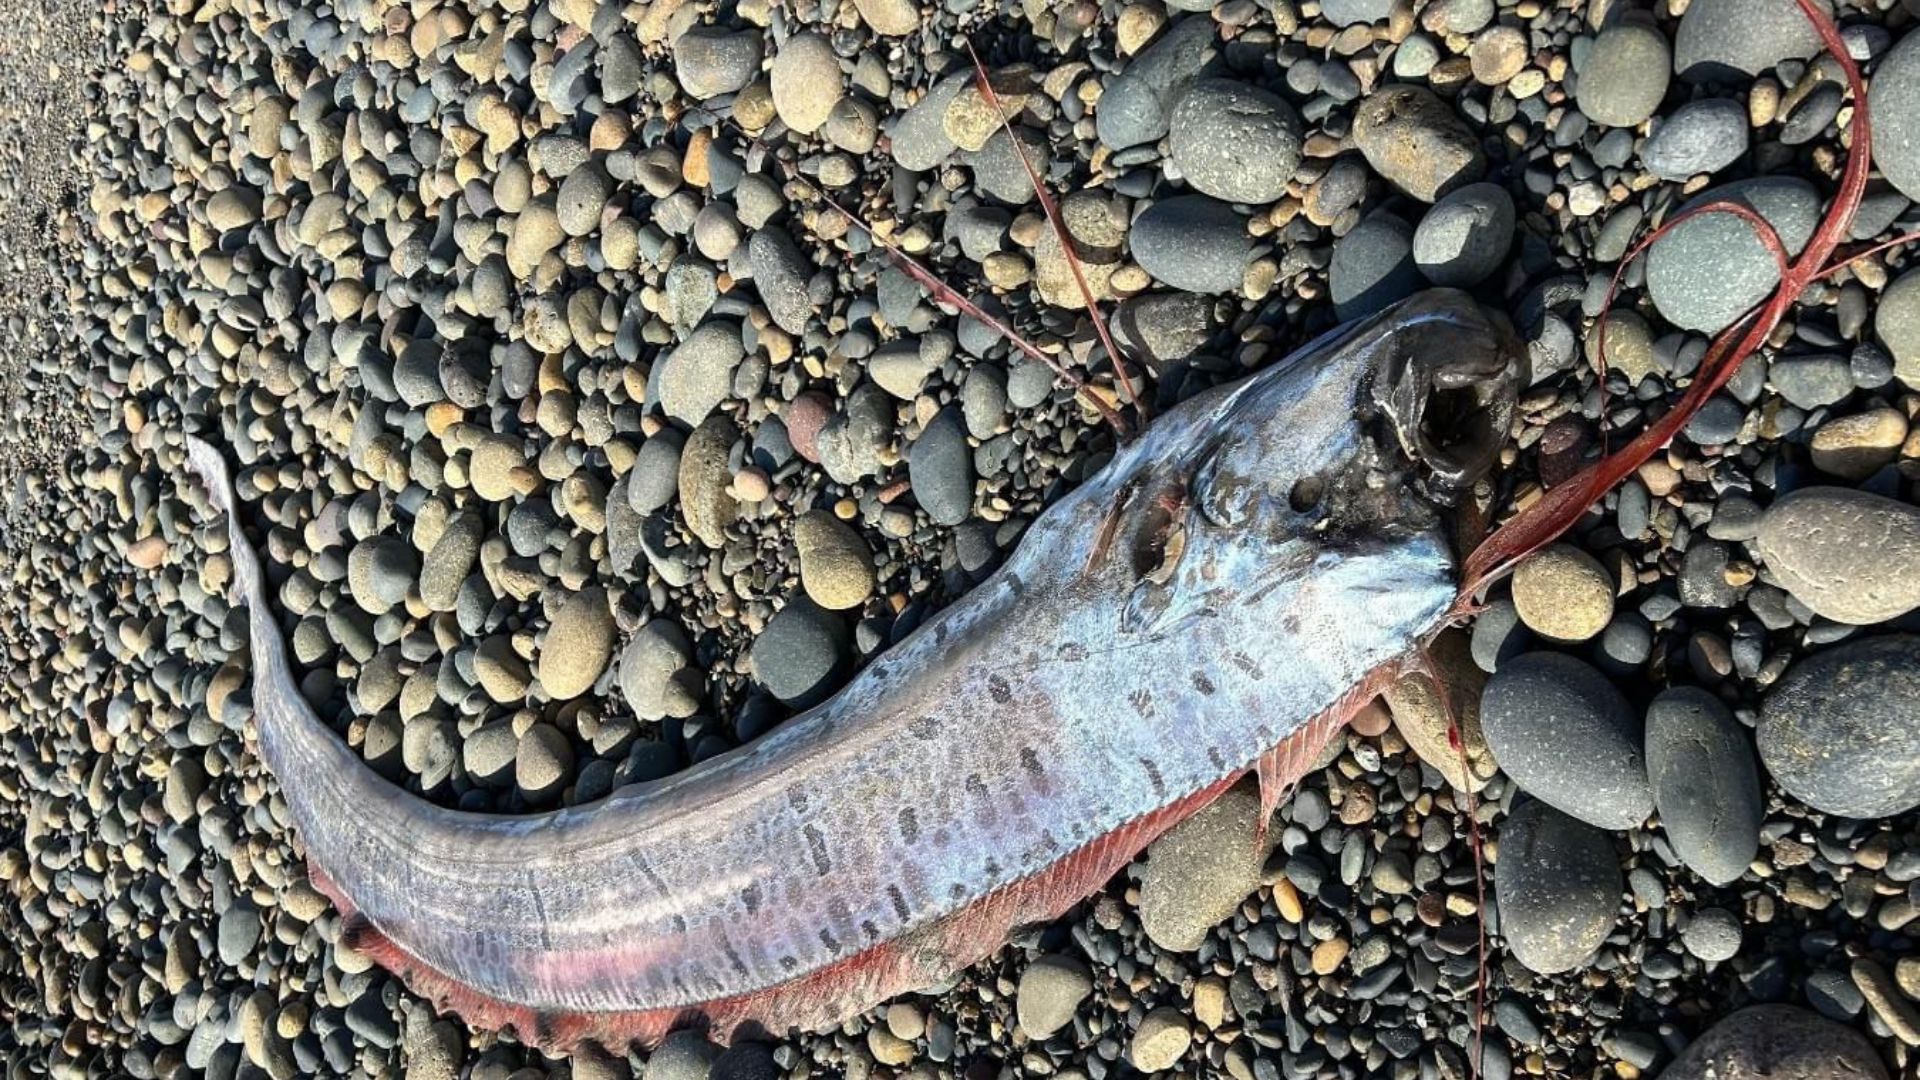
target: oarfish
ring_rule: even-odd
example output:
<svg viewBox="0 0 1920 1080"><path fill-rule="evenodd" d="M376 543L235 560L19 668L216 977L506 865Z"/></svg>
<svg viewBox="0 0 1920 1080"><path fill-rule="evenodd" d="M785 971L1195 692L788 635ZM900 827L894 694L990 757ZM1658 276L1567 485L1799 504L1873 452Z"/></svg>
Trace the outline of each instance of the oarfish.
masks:
<svg viewBox="0 0 1920 1080"><path fill-rule="evenodd" d="M1014 926L1054 918L1101 885L1160 834L1253 770L1270 808L1356 708L1445 622L1461 582L1443 511L1447 495L1486 472L1506 439L1526 361L1513 333L1459 292L1432 291L1328 335L1262 372L1200 394L1164 415L1086 482L1039 516L999 571L859 672L837 695L747 746L590 804L522 818L459 812L430 805L382 779L316 717L295 686L256 555L245 540L220 452L189 437L187 459L228 521L236 603L249 607L258 742L304 842L313 879L344 914L343 938L442 1008L546 1048L655 1042L675 1027L701 1024L723 1039L742 1029L825 1029L892 996L929 986L996 949Z"/></svg>

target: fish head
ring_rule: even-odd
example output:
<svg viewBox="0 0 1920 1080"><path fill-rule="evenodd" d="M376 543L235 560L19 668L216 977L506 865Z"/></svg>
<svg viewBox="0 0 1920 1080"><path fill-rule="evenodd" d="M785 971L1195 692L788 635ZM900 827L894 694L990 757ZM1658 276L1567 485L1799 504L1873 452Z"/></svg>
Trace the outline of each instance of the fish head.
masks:
<svg viewBox="0 0 1920 1080"><path fill-rule="evenodd" d="M1437 288L1321 338L1270 368L1195 400L1146 437L1119 491L1131 508L1108 556L1135 576L1123 622L1135 632L1162 633L1229 608L1287 622L1311 614L1331 619L1358 600L1409 605L1409 612L1376 619L1394 625L1452 601L1458 575L1444 511L1497 463L1527 374L1526 352L1510 328L1461 292Z"/></svg>

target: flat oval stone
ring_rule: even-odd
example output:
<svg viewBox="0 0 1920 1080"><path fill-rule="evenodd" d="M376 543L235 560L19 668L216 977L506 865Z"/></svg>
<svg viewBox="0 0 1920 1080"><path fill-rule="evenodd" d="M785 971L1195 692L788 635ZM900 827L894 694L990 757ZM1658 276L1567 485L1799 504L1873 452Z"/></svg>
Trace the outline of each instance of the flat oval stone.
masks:
<svg viewBox="0 0 1920 1080"><path fill-rule="evenodd" d="M1910 198L1920 199L1920 35L1909 30L1873 71L1868 98L1874 137L1874 161L1890 184Z"/></svg>
<svg viewBox="0 0 1920 1080"><path fill-rule="evenodd" d="M1873 1045L1856 1030L1796 1006L1768 1004L1741 1009L1708 1029L1660 1074L1662 1080L1884 1080L1887 1074Z"/></svg>
<svg viewBox="0 0 1920 1080"><path fill-rule="evenodd" d="M1754 753L1746 733L1724 703L1703 689L1677 686L1659 694L1647 708L1646 751L1651 785L1663 827L1681 860L1710 883L1724 886L1741 877L1757 851L1764 807Z"/></svg>
<svg viewBox="0 0 1920 1080"><path fill-rule="evenodd" d="M1818 615L1841 622L1864 626L1893 619L1920 608L1920 508L1872 493L1837 487L1814 487L1797 490L1779 500L1763 515L1755 541L1756 550L1779 584Z"/></svg>
<svg viewBox="0 0 1920 1080"><path fill-rule="evenodd" d="M1481 725L1496 762L1524 790L1565 813L1605 829L1627 829L1640 825L1654 808L1646 771L1641 720L1610 681L1589 665L1565 654L1537 651L1504 662L1488 683L1482 700Z"/></svg>
<svg viewBox="0 0 1920 1080"><path fill-rule="evenodd" d="M1615 926L1622 890L1622 878L1612 842L1605 833L1535 800L1526 800L1514 809L1499 829L1499 853L1494 882L1503 934L1514 957L1529 969L1546 975L1568 971L1585 964Z"/></svg>
<svg viewBox="0 0 1920 1080"><path fill-rule="evenodd" d="M1758 728L1758 747L1764 765L1783 789L1815 809L1847 817L1870 819L1890 816L1920 806L1920 637L1901 634L1846 642L1802 660L1789 669L1763 700Z"/></svg>
<svg viewBox="0 0 1920 1080"><path fill-rule="evenodd" d="M1130 243L1135 258L1147 273L1173 287L1199 293L1226 292L1240 288L1251 244L1243 221L1228 204L1199 194L1160 200L1139 215L1132 225Z"/></svg>
<svg viewBox="0 0 1920 1080"><path fill-rule="evenodd" d="M1774 258L1749 223L1731 213L1706 213L1679 223L1652 245L1648 253L1647 278L1649 291L1662 316L1679 327L1710 333L1719 331L1769 295L1780 280ZM1790 256L1797 255L1811 237L1821 214L1821 198L1811 184L1797 178L1776 176L1740 181L1707 191L1683 207L1681 212L1712 202L1736 202L1753 210L1773 226Z"/></svg>

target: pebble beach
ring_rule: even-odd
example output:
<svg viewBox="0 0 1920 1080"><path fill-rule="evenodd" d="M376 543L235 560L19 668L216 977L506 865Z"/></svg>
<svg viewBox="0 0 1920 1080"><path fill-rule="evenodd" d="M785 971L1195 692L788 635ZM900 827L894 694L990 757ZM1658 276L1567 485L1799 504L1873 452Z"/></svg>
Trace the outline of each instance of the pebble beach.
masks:
<svg viewBox="0 0 1920 1080"><path fill-rule="evenodd" d="M10 1077L692 1080L1213 1077L1235 1080L1907 1080L1920 1075L1920 243L1877 250L1823 275L1675 437L1433 643L1428 664L1361 709L1263 830L1255 788L1234 787L1057 922L1023 929L988 961L826 1032L546 1054L435 1010L344 939L253 732L251 667L223 532L180 469L187 433L225 447L303 695L371 770L436 806L518 816L585 804L742 747L810 707L996 570L1037 516L1115 454L1104 410L1158 413L1433 285L1465 290L1510 321L1532 366L1499 467L1462 502L1463 536L1510 517L1667 414L1709 360L1709 342L1776 292L1782 265L1746 220L1703 214L1639 243L1695 206L1738 203L1797 255L1837 204L1859 114L1872 120L1872 173L1841 255L1920 230L1920 1L1822 0L1869 89L1863 101L1793 0L535 0L32 0L0 32L0 1052ZM895 247L1032 346L1025 351L900 268ZM1065 240L1050 226L1028 166L1057 200Z"/></svg>

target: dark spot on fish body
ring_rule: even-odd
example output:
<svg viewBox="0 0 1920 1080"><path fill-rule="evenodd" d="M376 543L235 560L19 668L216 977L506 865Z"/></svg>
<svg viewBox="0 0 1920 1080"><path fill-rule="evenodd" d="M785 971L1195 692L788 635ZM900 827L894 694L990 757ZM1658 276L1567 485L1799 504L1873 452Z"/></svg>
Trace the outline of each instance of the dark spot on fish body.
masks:
<svg viewBox="0 0 1920 1080"><path fill-rule="evenodd" d="M938 736L940 728L939 722L932 716L922 716L909 722L908 731L911 736L922 741L932 741Z"/></svg>
<svg viewBox="0 0 1920 1080"><path fill-rule="evenodd" d="M987 685L990 698L997 704L1007 704L1011 699L1012 695L1010 686L1006 679L998 674L991 674L988 679Z"/></svg>
<svg viewBox="0 0 1920 1080"><path fill-rule="evenodd" d="M1229 766L1224 756L1218 747L1209 746L1207 750L1208 760L1218 774L1223 774L1229 770Z"/></svg>
<svg viewBox="0 0 1920 1080"><path fill-rule="evenodd" d="M1196 671L1192 674L1191 681L1195 690L1204 696L1210 696L1216 692L1216 684L1203 672Z"/></svg>
<svg viewBox="0 0 1920 1080"><path fill-rule="evenodd" d="M869 943L877 942L882 936L879 928L870 920L862 920L860 926L862 933Z"/></svg>
<svg viewBox="0 0 1920 1080"><path fill-rule="evenodd" d="M784 955L779 958L779 964L783 971L792 972L798 969L800 964L797 958L791 955Z"/></svg>
<svg viewBox="0 0 1920 1080"><path fill-rule="evenodd" d="M901 838L908 844L917 843L921 834L917 816L912 808L903 808L899 811L897 822Z"/></svg>
<svg viewBox="0 0 1920 1080"><path fill-rule="evenodd" d="M1036 789L1043 794L1050 793L1051 784L1036 750L1031 746L1023 746L1019 752L1019 761L1022 768L1032 780Z"/></svg>
<svg viewBox="0 0 1920 1080"><path fill-rule="evenodd" d="M978 812L982 820L989 825L996 824L999 816L999 808L991 791L978 773L968 775L965 785L967 792L980 801L980 806Z"/></svg>
<svg viewBox="0 0 1920 1080"><path fill-rule="evenodd" d="M963 900L968 896L968 891L966 885L956 882L949 887L949 895L954 900Z"/></svg>
<svg viewBox="0 0 1920 1080"><path fill-rule="evenodd" d="M817 873L822 876L829 874L832 868L825 836L816 825L808 824L803 830Z"/></svg>
<svg viewBox="0 0 1920 1080"><path fill-rule="evenodd" d="M1167 796L1167 787L1163 776L1156 763L1150 759L1143 757L1139 760L1147 777L1156 797L1165 800Z"/></svg>
<svg viewBox="0 0 1920 1080"><path fill-rule="evenodd" d="M1068 642L1060 646L1057 654L1060 659L1067 662L1083 662L1089 657L1089 651L1085 645L1077 642Z"/></svg>
<svg viewBox="0 0 1920 1080"><path fill-rule="evenodd" d="M997 881L1001 875L1003 868L995 857L990 856L985 860L984 869L987 881Z"/></svg>
<svg viewBox="0 0 1920 1080"><path fill-rule="evenodd" d="M935 830L932 839L934 846L938 848L944 848L950 846L951 842L951 836L947 829L943 827Z"/></svg>
<svg viewBox="0 0 1920 1080"><path fill-rule="evenodd" d="M722 950L735 974L744 975L749 974L749 969L734 947L731 941L722 936Z"/></svg>
<svg viewBox="0 0 1920 1080"><path fill-rule="evenodd" d="M911 910L903 893L897 885L888 885L887 892L896 915L903 923L910 918Z"/></svg>
<svg viewBox="0 0 1920 1080"><path fill-rule="evenodd" d="M740 900L748 915L757 914L761 907L763 896L761 887L757 882L748 885L741 891Z"/></svg>
<svg viewBox="0 0 1920 1080"><path fill-rule="evenodd" d="M1264 670L1253 657L1242 651L1235 651L1228 655L1232 663L1250 677L1256 680L1264 679Z"/></svg>
<svg viewBox="0 0 1920 1080"><path fill-rule="evenodd" d="M809 805L809 797L802 788L795 786L789 788L787 794L787 800L792 809L799 813L805 813Z"/></svg>
<svg viewBox="0 0 1920 1080"><path fill-rule="evenodd" d="M1145 719L1150 719L1154 716L1155 712L1151 691L1145 688L1138 688L1128 695L1129 702L1139 716Z"/></svg>

